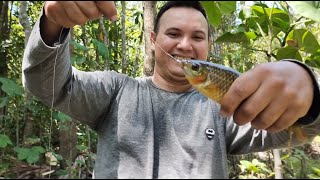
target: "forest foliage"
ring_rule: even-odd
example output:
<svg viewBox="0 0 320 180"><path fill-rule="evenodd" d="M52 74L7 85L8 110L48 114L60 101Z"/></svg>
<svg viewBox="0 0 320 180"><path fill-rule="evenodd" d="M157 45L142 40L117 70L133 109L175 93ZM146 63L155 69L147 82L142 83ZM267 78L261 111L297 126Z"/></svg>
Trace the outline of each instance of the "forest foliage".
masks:
<svg viewBox="0 0 320 180"><path fill-rule="evenodd" d="M45 106L22 87L22 77L21 68L24 49L31 30L38 18L44 2L40 1L1 1L0 34L1 41L0 60L0 178L91 178L96 150L96 133L86 126L78 123L66 115L49 107ZM210 35L214 42L208 60L231 67L241 72L246 72L257 64L276 61L289 58L298 60L308 65L317 72L320 68L320 23L320 1L314 1L223 1L203 1L202 3L208 15L208 19L212 29ZM118 21L113 23L103 18L91 21L82 26L75 26L71 31L70 50L72 63L76 68L87 71L104 70L112 70L126 74L131 77L144 76L144 65L148 59L144 58L147 51L144 24L144 11L142 1L117 1L116 5L120 16ZM281 150L281 172L284 178L320 178L320 166L317 162L320 151L318 137L312 144L294 148L289 156L287 149ZM275 173L273 152L267 152L265 158L258 154L242 156L237 160L230 158L230 177L238 179L245 178L275 178ZM158 1L155 7L156 12L164 1Z"/></svg>

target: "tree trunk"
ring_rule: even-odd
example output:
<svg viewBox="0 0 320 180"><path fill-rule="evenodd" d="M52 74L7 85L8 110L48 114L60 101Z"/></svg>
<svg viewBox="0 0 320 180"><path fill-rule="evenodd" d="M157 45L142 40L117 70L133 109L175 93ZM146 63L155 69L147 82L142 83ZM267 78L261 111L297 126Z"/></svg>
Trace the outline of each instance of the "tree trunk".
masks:
<svg viewBox="0 0 320 180"><path fill-rule="evenodd" d="M109 47L109 43L108 30L108 25L106 29L104 25L105 19L106 18L102 16L99 20L99 28L103 36L102 35L102 40L107 47ZM105 59L105 63L104 68L106 70L110 70L110 57L107 58L109 59Z"/></svg>
<svg viewBox="0 0 320 180"><path fill-rule="evenodd" d="M77 136L76 131L77 133L77 126L76 128L77 123L75 121L71 120L71 121L62 122L62 120L59 124L60 129L59 134L59 142L60 144L59 153L63 158L63 160L61 162L61 168L64 169L69 166L70 168L71 166L71 161L72 163L75 159L77 155L77 151L76 147L77 143Z"/></svg>
<svg viewBox="0 0 320 180"><path fill-rule="evenodd" d="M134 76L135 78L138 74L137 71L138 73L139 66L140 52L142 48L143 33L142 33L139 38L139 41L137 47L139 48L136 48L136 53L135 53L136 55L134 63L134 68L133 73L134 71ZM143 29L142 30L143 32Z"/></svg>
<svg viewBox="0 0 320 180"><path fill-rule="evenodd" d="M273 150L274 161L274 165L275 179L283 179L282 171L280 170L282 170L281 166L282 166L280 154L280 150L278 149L273 149L272 152Z"/></svg>
<svg viewBox="0 0 320 180"><path fill-rule="evenodd" d="M144 75L147 76L151 76L153 75L154 67L154 61L155 63L154 56L154 52L150 49L151 45L150 34L153 30L154 25L154 21L156 10L156 5L157 1L143 1L143 11L144 27L145 47L144 66Z"/></svg>
<svg viewBox="0 0 320 180"><path fill-rule="evenodd" d="M77 122L72 120L71 121L67 121L63 122L64 121L59 121L59 128L60 126L59 135L59 141L60 145L59 154L64 158L61 162L61 168L63 169L67 167L67 166L71 167L71 163L72 162L74 161L77 155L77 151L76 147L77 143ZM70 31L71 39L73 39L73 31L71 28ZM73 48L74 47L70 46L70 54L73 53ZM70 163L67 163L67 162L71 162ZM86 44L83 45L86 46Z"/></svg>
<svg viewBox="0 0 320 180"><path fill-rule="evenodd" d="M122 9L121 17L122 31L121 36L122 34L122 73L125 74L127 73L127 66L126 49L126 25L125 27L126 20L125 22L126 14L126 3L125 1L121 1Z"/></svg>
<svg viewBox="0 0 320 180"><path fill-rule="evenodd" d="M220 29L216 27L211 27L210 36L212 42L211 47L211 51L209 53L209 61L216 63L223 64L224 64L223 60L223 56L222 56L224 53L223 48L223 44L219 43L214 43L214 40L222 34Z"/></svg>
<svg viewBox="0 0 320 180"><path fill-rule="evenodd" d="M34 132L34 124L32 116L32 113L28 108L32 101L32 96L30 93L26 92L26 97L24 115L24 122L25 122L23 134L23 142L26 142L27 138L32 136ZM26 48L26 46L32 29L30 23L28 19L29 18L27 12L28 5L28 1L20 1L19 14L19 21L22 26L23 26L25 34L24 44Z"/></svg>
<svg viewBox="0 0 320 180"><path fill-rule="evenodd" d="M8 23L8 1L0 1L0 43L1 41L0 46L2 50L0 50L0 77L7 77L8 68L7 65L7 51L2 49L2 48L6 48L4 46L4 42L9 38ZM4 117L6 113L6 106L5 106L1 108L0 109L0 122L4 122ZM6 94L0 89L0 98L6 96Z"/></svg>
<svg viewBox="0 0 320 180"><path fill-rule="evenodd" d="M30 23L28 19L29 18L27 13L28 1L20 1L19 14L19 21L22 26L23 26L25 34L25 47L27 43L32 29L31 28Z"/></svg>
<svg viewBox="0 0 320 180"><path fill-rule="evenodd" d="M112 64L111 70L114 70L118 72L118 68L120 63L118 62L119 52L118 46L119 36L118 31L119 33L119 28L117 22L114 22L112 27L112 31L114 31L113 37L110 36L110 39L111 37L114 44L113 50L114 56L111 60L114 61L110 64ZM116 1L115 4L116 8L118 8L118 4Z"/></svg>
<svg viewBox="0 0 320 180"><path fill-rule="evenodd" d="M117 25L114 22L113 27L115 29L115 33L113 38L114 44L114 49L113 47L114 54L114 58L112 59L113 63L112 62L113 66L111 69L112 70L114 70L118 72L118 68L117 68L119 64L118 61L119 54L118 45L118 37L119 39L118 32L119 30Z"/></svg>

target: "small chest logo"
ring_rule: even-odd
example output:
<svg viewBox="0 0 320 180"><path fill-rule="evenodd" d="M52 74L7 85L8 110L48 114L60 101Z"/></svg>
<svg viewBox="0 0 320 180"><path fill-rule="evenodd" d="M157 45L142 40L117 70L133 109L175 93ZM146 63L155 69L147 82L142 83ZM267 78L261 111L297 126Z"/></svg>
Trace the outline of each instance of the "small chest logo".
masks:
<svg viewBox="0 0 320 180"><path fill-rule="evenodd" d="M212 129L208 128L208 130L207 128L205 132L207 137L210 141L212 139L215 133L216 132Z"/></svg>

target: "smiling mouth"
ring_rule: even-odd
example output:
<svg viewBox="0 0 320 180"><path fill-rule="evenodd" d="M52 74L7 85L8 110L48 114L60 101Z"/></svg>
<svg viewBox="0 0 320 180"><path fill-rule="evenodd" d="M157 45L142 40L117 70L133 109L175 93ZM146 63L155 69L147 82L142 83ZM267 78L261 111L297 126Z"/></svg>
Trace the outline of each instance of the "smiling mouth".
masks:
<svg viewBox="0 0 320 180"><path fill-rule="evenodd" d="M185 57L180 56L173 54L170 56L175 60L179 62L181 62L181 60L188 60L193 59L195 58Z"/></svg>

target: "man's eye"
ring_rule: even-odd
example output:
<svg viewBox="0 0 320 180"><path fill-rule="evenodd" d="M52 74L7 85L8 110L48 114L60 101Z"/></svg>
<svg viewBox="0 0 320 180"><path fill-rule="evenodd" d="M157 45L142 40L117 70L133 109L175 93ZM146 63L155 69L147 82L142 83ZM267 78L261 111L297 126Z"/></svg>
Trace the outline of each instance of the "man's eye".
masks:
<svg viewBox="0 0 320 180"><path fill-rule="evenodd" d="M203 40L204 38L200 36L193 37L197 40Z"/></svg>
<svg viewBox="0 0 320 180"><path fill-rule="evenodd" d="M176 33L168 33L168 36L173 37L177 37L179 35Z"/></svg>

